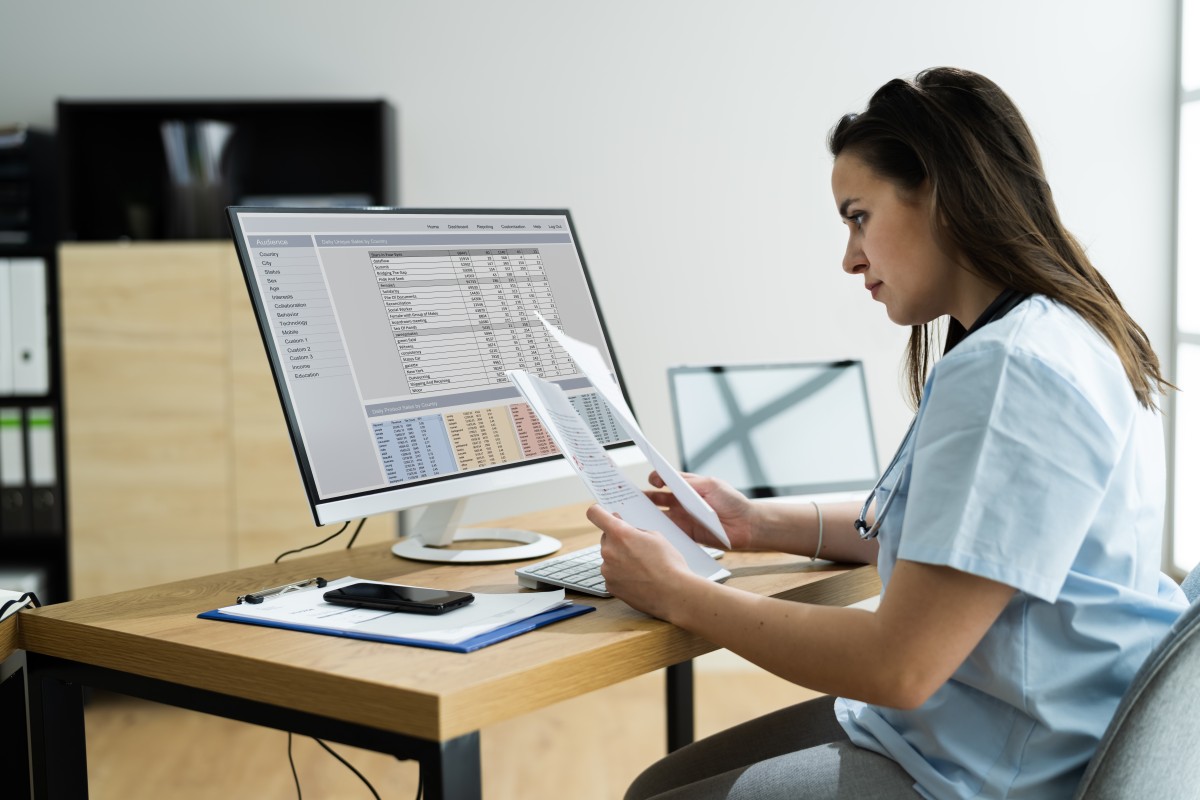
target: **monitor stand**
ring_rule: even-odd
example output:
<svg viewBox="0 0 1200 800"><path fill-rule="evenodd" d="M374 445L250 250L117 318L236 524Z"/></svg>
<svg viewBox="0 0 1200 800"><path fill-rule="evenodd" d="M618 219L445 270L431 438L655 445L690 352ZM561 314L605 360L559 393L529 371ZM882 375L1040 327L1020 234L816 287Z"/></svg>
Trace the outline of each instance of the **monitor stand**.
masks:
<svg viewBox="0 0 1200 800"><path fill-rule="evenodd" d="M419 561L463 564L525 560L545 556L558 551L562 545L557 539L530 531L498 528L458 528L468 497L431 504L411 528L409 535L394 545L391 551L398 557ZM515 541L515 546L484 549L457 549L449 547L452 543L466 541Z"/></svg>

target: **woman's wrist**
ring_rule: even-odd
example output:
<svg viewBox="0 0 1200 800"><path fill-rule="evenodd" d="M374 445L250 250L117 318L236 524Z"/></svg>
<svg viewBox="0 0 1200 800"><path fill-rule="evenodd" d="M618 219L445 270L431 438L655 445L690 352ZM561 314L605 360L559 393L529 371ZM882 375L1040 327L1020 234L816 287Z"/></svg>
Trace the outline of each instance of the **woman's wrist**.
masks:
<svg viewBox="0 0 1200 800"><path fill-rule="evenodd" d="M753 500L748 500L747 523L746 527L747 535L747 542L737 549L752 550L770 549L763 544L767 536L768 523L764 513L764 503Z"/></svg>
<svg viewBox="0 0 1200 800"><path fill-rule="evenodd" d="M751 550L774 551L785 550L781 537L789 537L796 528L796 521L793 517L794 509L793 504L756 501L751 501L750 541L746 548Z"/></svg>
<svg viewBox="0 0 1200 800"><path fill-rule="evenodd" d="M777 551L816 556L815 549L820 539L823 551L830 538L832 521L827 507L805 502L769 503L755 502L751 528L750 543L745 549Z"/></svg>
<svg viewBox="0 0 1200 800"><path fill-rule="evenodd" d="M709 589L720 585L690 572L681 576L673 591L668 594L670 598L670 605L660 617L670 623L686 630L695 630L696 622L696 614L701 613L704 593Z"/></svg>

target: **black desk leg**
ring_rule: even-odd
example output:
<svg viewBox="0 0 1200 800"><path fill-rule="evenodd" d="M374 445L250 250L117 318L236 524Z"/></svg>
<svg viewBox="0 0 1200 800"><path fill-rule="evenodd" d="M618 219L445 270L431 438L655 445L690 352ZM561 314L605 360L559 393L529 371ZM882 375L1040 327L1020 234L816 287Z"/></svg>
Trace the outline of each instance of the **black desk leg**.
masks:
<svg viewBox="0 0 1200 800"><path fill-rule="evenodd" d="M475 732L441 743L435 754L422 760L420 765L425 800L482 800L482 786L480 752L480 734Z"/></svg>
<svg viewBox="0 0 1200 800"><path fill-rule="evenodd" d="M82 686L59 679L42 667L43 658L34 653L27 653L28 710L33 792L34 800L84 800L88 797L85 735Z"/></svg>
<svg viewBox="0 0 1200 800"><path fill-rule="evenodd" d="M0 726L4 731L5 744L0 747L0 784L5 792L12 791L13 797L26 798L31 797L30 772L30 760L28 744L28 713L26 699L26 682L25 653L18 651L0 664Z"/></svg>
<svg viewBox="0 0 1200 800"><path fill-rule="evenodd" d="M693 662L689 660L666 668L667 744L668 752L672 752L694 741L694 685Z"/></svg>

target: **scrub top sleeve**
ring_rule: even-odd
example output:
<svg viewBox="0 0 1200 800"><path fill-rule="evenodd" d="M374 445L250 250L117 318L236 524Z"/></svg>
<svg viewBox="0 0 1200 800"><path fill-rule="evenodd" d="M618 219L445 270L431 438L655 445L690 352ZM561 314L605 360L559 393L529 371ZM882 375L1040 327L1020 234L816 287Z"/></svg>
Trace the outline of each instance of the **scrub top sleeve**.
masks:
<svg viewBox="0 0 1200 800"><path fill-rule="evenodd" d="M1100 504L1120 451L1120 439L1088 400L1061 375L1034 356L995 348L984 348L947 357L932 370L914 443L909 492L897 558L947 566L1001 582L1052 603L1057 597Z"/></svg>

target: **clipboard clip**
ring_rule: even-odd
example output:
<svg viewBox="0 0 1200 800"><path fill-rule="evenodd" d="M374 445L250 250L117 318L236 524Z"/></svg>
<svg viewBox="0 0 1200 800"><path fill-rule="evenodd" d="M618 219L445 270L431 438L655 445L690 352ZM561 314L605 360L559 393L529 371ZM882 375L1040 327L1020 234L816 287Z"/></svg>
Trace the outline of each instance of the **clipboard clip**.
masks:
<svg viewBox="0 0 1200 800"><path fill-rule="evenodd" d="M282 585L239 596L236 600L237 604L247 603L252 604L258 604L266 600L280 595L297 591L311 587L323 588L329 583L322 576Z"/></svg>

